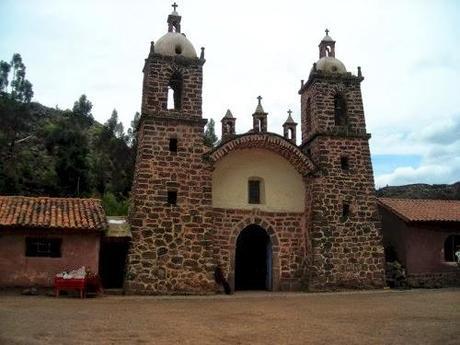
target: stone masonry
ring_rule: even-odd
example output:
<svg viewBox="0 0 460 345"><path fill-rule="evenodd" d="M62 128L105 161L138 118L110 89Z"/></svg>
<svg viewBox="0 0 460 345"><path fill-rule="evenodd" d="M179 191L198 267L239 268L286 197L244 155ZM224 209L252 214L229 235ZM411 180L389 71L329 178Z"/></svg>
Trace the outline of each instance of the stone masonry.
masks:
<svg viewBox="0 0 460 345"><path fill-rule="evenodd" d="M368 141L370 136L366 132L360 84L363 79L359 72L357 77L349 73L333 73L313 68L308 79L299 92L301 96L301 120L302 144L298 147L295 142L273 133L266 132L266 123L260 131L237 135L233 134L215 148L209 149L204 145L203 134L206 121L202 117L202 89L204 53L196 57L185 38L173 32L172 22L180 32L180 17L175 11L168 17L169 31L162 39L162 50L156 51L153 42L144 69L142 111L138 132L138 148L129 219L133 236L128 256L125 290L129 293L152 294L203 294L217 291L213 273L216 265L220 264L231 285L234 286L236 245L239 234L249 225L256 225L264 229L270 238L272 254L271 290L327 290L341 288L378 288L384 285L384 260ZM256 204L253 209L236 209L216 208L212 206L212 183L214 164L233 151L262 149L276 153L288 161L304 179L305 192L305 212L269 212L258 209ZM335 98L339 94L344 98L346 121L338 124L334 117L338 110ZM176 93L174 109L168 109L168 91L172 87Z"/></svg>
<svg viewBox="0 0 460 345"><path fill-rule="evenodd" d="M310 180L310 199L307 207L311 212L309 228L312 249L311 258L311 266L307 270L311 289L324 289L340 287L381 287L384 283L384 261L382 239L375 194L372 168L368 140L370 136L366 133L360 87L363 78L347 74L340 76L321 71L313 71L308 82L301 88L302 126L303 150L309 154L318 169L318 174ZM334 97L338 93L346 98L348 123L342 126L336 125L334 121ZM342 166L343 158L347 163Z"/></svg>

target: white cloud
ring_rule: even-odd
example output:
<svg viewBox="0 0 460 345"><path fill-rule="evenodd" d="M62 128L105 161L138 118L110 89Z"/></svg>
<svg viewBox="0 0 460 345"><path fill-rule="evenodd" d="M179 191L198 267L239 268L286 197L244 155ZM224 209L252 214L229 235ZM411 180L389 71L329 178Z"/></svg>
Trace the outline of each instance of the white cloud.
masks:
<svg viewBox="0 0 460 345"><path fill-rule="evenodd" d="M460 115L455 115L450 118L435 123L412 133L401 141L401 146L408 146L412 145L419 150L418 153L423 157L419 167L402 167L396 168L393 172L376 176L376 186L380 187L388 185L399 185L415 183L452 183L460 180ZM396 154L401 151L395 150L392 154Z"/></svg>
<svg viewBox="0 0 460 345"><path fill-rule="evenodd" d="M441 145L451 141L446 132L455 126L445 121L456 120L444 114L459 113L458 81L460 77L460 49L453 43L460 34L460 1L389 0L385 1L329 0L325 3L299 0L277 1L241 1L181 0L179 10L182 17L182 28L196 48L206 47L206 62L204 69L203 111L206 118L214 118L220 133L220 119L229 107L237 118L237 130L242 133L250 128L257 95L262 94L264 108L269 114L269 130L280 133L288 108L292 108L294 119L300 123L300 99L297 93L301 79L307 79L309 70L318 57L318 44L327 26L336 42L336 56L344 62L348 70L356 73L357 65L361 66L365 77L362 88L368 131L372 133L371 148L373 154L402 154L421 155L423 159L420 167L396 170L391 175L377 176L376 181L395 183L421 180L452 181L458 171L454 166L456 154ZM0 59L9 59L14 52L22 53L27 69L27 77L34 83L35 99L49 106L71 107L80 94L86 93L94 105L93 112L98 121L105 122L115 107L127 129L135 112L140 110L142 81L142 67L152 40L156 41L167 31L166 19L171 10L170 1L80 0L33 0L25 1L2 0L0 4L0 13L8 13L0 22ZM442 153L443 161L434 159Z"/></svg>

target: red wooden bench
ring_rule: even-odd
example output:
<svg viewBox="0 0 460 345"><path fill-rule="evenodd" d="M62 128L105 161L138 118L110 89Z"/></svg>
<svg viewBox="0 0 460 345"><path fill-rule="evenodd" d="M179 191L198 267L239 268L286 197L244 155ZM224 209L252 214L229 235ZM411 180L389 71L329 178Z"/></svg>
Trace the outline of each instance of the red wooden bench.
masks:
<svg viewBox="0 0 460 345"><path fill-rule="evenodd" d="M63 290L79 290L80 292L80 298L85 298L86 280L85 278L81 279L66 279L58 277L55 277L55 287L56 297L59 297L60 291Z"/></svg>

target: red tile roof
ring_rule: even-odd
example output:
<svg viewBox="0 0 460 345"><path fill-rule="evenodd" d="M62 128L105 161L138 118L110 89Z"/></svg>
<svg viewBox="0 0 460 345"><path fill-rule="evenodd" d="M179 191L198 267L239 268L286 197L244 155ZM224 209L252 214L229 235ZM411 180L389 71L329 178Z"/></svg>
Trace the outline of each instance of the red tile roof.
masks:
<svg viewBox="0 0 460 345"><path fill-rule="evenodd" d="M0 229L4 227L39 228L81 230L86 230L97 231L106 229L107 225L106 216L100 200L96 199L62 198L36 197L10 196L0 196Z"/></svg>
<svg viewBox="0 0 460 345"><path fill-rule="evenodd" d="M410 222L460 222L460 200L438 200L416 199L403 199L383 198L379 198L378 201L380 205L389 211L395 214L405 221Z"/></svg>

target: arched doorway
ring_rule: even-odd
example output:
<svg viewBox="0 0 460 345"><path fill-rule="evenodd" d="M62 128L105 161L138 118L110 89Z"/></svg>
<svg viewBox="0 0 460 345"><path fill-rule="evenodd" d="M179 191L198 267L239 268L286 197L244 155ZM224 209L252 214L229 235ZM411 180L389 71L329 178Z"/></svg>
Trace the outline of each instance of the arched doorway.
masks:
<svg viewBox="0 0 460 345"><path fill-rule="evenodd" d="M248 226L239 234L236 245L235 262L235 290L272 290L272 244L270 238L265 230L259 226L254 224Z"/></svg>

